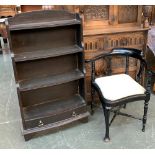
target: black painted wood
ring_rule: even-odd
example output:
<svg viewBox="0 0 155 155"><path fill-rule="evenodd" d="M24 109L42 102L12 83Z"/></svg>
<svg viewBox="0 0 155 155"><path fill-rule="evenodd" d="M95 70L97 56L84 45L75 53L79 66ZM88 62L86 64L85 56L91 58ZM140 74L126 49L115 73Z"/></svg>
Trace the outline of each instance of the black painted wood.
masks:
<svg viewBox="0 0 155 155"><path fill-rule="evenodd" d="M130 57L126 56L126 63L125 74L128 74L129 72L129 58Z"/></svg>

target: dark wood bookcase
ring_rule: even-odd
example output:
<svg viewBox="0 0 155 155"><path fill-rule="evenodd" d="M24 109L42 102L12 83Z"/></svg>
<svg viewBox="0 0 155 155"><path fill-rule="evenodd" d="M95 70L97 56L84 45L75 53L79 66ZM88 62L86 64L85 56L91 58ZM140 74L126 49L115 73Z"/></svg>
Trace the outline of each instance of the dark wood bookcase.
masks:
<svg viewBox="0 0 155 155"><path fill-rule="evenodd" d="M19 14L14 17L8 19L8 26L10 46L12 54L11 54L15 78L17 86L17 90L23 125L23 133L26 141L34 137L54 131L56 131L61 128L78 121L87 122L89 114L87 108L85 98L85 78L84 57L83 48L81 43L82 39L82 29L81 20L78 14L74 14L64 11L57 11L55 10L51 11L48 10L44 11L37 11Z"/></svg>

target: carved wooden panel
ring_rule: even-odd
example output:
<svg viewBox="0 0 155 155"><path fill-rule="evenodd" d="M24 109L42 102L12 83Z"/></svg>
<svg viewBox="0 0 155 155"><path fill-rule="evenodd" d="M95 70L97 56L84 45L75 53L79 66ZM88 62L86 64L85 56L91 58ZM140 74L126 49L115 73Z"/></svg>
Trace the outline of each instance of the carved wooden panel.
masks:
<svg viewBox="0 0 155 155"><path fill-rule="evenodd" d="M116 35L117 34L113 34L98 36L94 36L84 37L84 44L85 52L87 53L94 52L94 53L98 51L105 50L109 50L115 47L136 47L138 48L143 46L146 40L145 35L143 32L132 32L130 33L120 33ZM92 56L94 56L93 54Z"/></svg>
<svg viewBox="0 0 155 155"><path fill-rule="evenodd" d="M107 5L102 6L104 5L97 5L99 6L93 5L87 5L85 6L80 6L79 8L79 12L80 12L83 19L83 23L84 29L93 29L94 27L96 28L103 27L109 25L110 15L110 9L111 11L112 7Z"/></svg>
<svg viewBox="0 0 155 155"><path fill-rule="evenodd" d="M84 9L84 16L86 21L91 20L108 20L109 18L109 6L104 5L106 6L97 5L99 6L91 5L91 6L89 5L87 6L85 6Z"/></svg>
<svg viewBox="0 0 155 155"><path fill-rule="evenodd" d="M132 23L137 22L138 12L138 6L130 5L126 5L122 6L118 6L119 10L118 8L119 12L118 10L118 22L119 24L124 23Z"/></svg>

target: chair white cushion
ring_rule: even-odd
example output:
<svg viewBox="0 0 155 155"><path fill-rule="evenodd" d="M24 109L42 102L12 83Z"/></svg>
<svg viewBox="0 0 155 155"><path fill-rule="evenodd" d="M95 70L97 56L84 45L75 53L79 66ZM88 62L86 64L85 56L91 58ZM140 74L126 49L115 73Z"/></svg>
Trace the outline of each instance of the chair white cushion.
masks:
<svg viewBox="0 0 155 155"><path fill-rule="evenodd" d="M99 87L105 99L113 101L123 98L128 97L133 95L144 94L146 90L138 83L131 77L129 75L123 74L117 74L119 75L114 75L103 77L97 78L96 77L95 82Z"/></svg>

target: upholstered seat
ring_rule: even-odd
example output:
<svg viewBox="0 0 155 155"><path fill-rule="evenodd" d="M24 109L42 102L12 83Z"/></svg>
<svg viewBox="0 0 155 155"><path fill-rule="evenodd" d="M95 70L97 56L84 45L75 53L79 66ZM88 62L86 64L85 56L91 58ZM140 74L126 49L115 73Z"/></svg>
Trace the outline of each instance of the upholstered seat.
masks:
<svg viewBox="0 0 155 155"><path fill-rule="evenodd" d="M117 74L119 75L114 75L103 77L97 78L95 79L95 83L97 84L101 91L104 98L108 100L113 101L127 97L134 95L139 95L144 94L146 90L138 83L132 78L128 75L126 74Z"/></svg>

